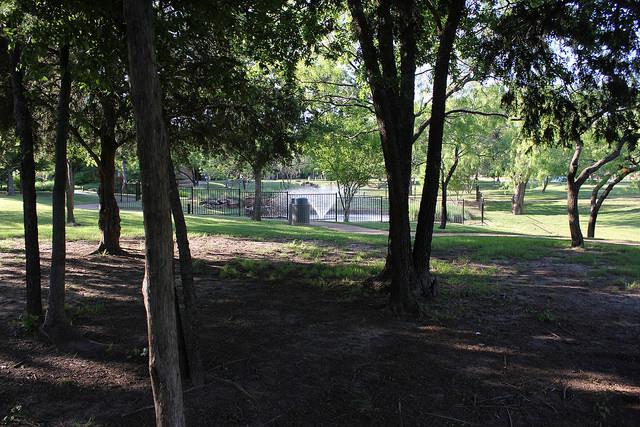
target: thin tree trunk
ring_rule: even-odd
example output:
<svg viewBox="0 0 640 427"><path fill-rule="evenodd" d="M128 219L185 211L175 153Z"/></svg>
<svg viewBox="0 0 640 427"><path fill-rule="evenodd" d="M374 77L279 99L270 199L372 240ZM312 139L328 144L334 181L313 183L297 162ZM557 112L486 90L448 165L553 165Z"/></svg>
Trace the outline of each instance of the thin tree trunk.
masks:
<svg viewBox="0 0 640 427"><path fill-rule="evenodd" d="M201 356L199 334L200 324L197 306L197 298L194 284L192 260L188 237L188 232L180 199L173 162L169 161L169 170L170 202L175 228L175 232L179 255L181 284L184 309L181 318L181 325L184 338L187 363L187 370L193 386L204 384L204 374Z"/></svg>
<svg viewBox="0 0 640 427"><path fill-rule="evenodd" d="M170 161L166 130L164 124L161 100L161 92L157 69L154 42L153 6L151 0L125 0L125 6L129 59L129 79L134 107L143 196L143 210L145 233L145 277L143 287L143 295L147 316L149 348L149 367L155 407L156 425L162 427L185 427L182 388L179 366L174 280L172 268L173 250L168 174L167 169Z"/></svg>
<svg viewBox="0 0 640 427"><path fill-rule="evenodd" d="M7 181L7 195L10 196L15 196L15 191L13 173L13 169L8 170Z"/></svg>
<svg viewBox="0 0 640 427"><path fill-rule="evenodd" d="M435 292L430 272L430 261L432 245L433 230L437 200L442 148L447 92L447 84L450 60L454 45L457 28L463 16L465 4L465 0L453 0L449 3L447 20L440 38L434 73L431 118L429 129L428 148L425 177L416 230L413 254L413 261L424 293L426 294L429 286L431 293Z"/></svg>
<svg viewBox="0 0 640 427"><path fill-rule="evenodd" d="M96 252L105 253L113 255L120 255L125 253L120 246L120 237L121 231L119 209L115 195L115 167L116 153L118 147L115 134L116 120L116 114L113 98L107 95L101 98L101 103L103 115L103 119L100 129L100 143L101 149L98 170L100 181L98 190L99 202L99 228L101 232L101 238L99 246Z"/></svg>
<svg viewBox="0 0 640 427"><path fill-rule="evenodd" d="M608 179L604 179L592 190L590 214L588 225L588 231L587 238L595 238L595 230L598 213L603 203L617 184L630 174L638 171L638 166L632 166L630 167L624 167L614 175L614 179L610 181L602 194L598 195L599 191Z"/></svg>
<svg viewBox="0 0 640 427"><path fill-rule="evenodd" d="M528 182L518 182L516 185L514 194L512 197L512 213L515 215L519 215L523 214L524 210L524 201L527 183Z"/></svg>
<svg viewBox="0 0 640 427"><path fill-rule="evenodd" d="M67 224L73 225L73 226L77 225L74 214L74 204L75 182L75 171L73 165L71 161L67 161L67 175L66 196Z"/></svg>
<svg viewBox="0 0 640 427"><path fill-rule="evenodd" d="M441 184L441 215L439 229L446 229L448 212L447 211L447 184L444 179Z"/></svg>
<svg viewBox="0 0 640 427"><path fill-rule="evenodd" d="M550 180L550 177L548 176L546 176L543 181L543 186L541 192L544 193L545 193Z"/></svg>
<svg viewBox="0 0 640 427"><path fill-rule="evenodd" d="M454 152L454 161L446 175L444 175L444 166L443 169L443 179L441 183L441 192L442 196L441 203L441 214L440 229L445 229L448 220L447 203L447 196L448 186L458 165L461 155L459 147L456 144Z"/></svg>
<svg viewBox="0 0 640 427"><path fill-rule="evenodd" d="M121 193L126 193L126 187L128 179L127 167L127 163L125 158L123 158L122 161L121 172L122 174Z"/></svg>
<svg viewBox="0 0 640 427"><path fill-rule="evenodd" d="M624 139L618 143L613 150L604 157L598 160L585 168L578 174L578 169L580 157L583 149L583 141L578 141L573 155L569 164L567 176L567 202L569 222L572 243L570 247L584 247L584 240L580 226L579 219L578 200L580 188L592 174L599 170L603 166L618 157L625 143Z"/></svg>
<svg viewBox="0 0 640 427"><path fill-rule="evenodd" d="M571 241L571 247L580 247L584 246L584 240L580 225L579 218L578 202L579 188L575 183L568 183L567 199L567 203Z"/></svg>
<svg viewBox="0 0 640 427"><path fill-rule="evenodd" d="M14 115L16 123L16 132L21 142L21 181L23 204L23 213L25 240L26 269L26 313L35 316L42 317L40 255L38 237L38 223L36 205L34 143L32 116L26 101L22 69L20 65L20 47L16 46L11 53L11 78L14 109Z"/></svg>
<svg viewBox="0 0 640 427"><path fill-rule="evenodd" d="M258 167L253 169L254 175L255 186L254 193L254 204L253 208L252 219L256 221L261 221L262 215L262 169Z"/></svg>
<svg viewBox="0 0 640 427"><path fill-rule="evenodd" d="M59 56L61 75L61 85L58 100L55 145L55 174L52 201L53 218L52 223L52 244L51 267L47 309L45 319L41 330L56 344L63 343L69 339L70 324L64 312L65 302L65 264L66 260L65 223L65 192L67 172L67 143L69 128L69 109L71 86L71 78L69 66L69 45L61 46Z"/></svg>

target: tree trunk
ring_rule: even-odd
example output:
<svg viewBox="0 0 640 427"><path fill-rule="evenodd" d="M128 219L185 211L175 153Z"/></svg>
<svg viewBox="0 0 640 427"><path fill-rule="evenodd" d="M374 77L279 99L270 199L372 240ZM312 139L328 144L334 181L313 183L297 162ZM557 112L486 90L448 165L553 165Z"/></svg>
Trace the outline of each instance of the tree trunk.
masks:
<svg viewBox="0 0 640 427"><path fill-rule="evenodd" d="M22 159L20 172L23 203L23 213L25 240L26 269L26 313L35 316L42 317L40 257L38 235L38 224L36 206L34 143L32 116L26 101L23 79L23 70L20 65L20 47L16 46L11 53L11 79L14 108L13 108L16 125L16 133L20 139Z"/></svg>
<svg viewBox="0 0 640 427"><path fill-rule="evenodd" d="M594 188L592 192L590 208L590 213L588 225L588 231L587 238L595 238L595 230L598 213L603 203L617 184L630 174L638 171L638 166L634 166L624 167L619 170L608 184L604 191L600 196L598 194L603 185L608 181L607 177L599 182Z"/></svg>
<svg viewBox="0 0 640 427"><path fill-rule="evenodd" d="M447 92L447 84L450 60L454 45L457 29L464 12L465 0L453 0L449 3L447 20L440 38L434 72L431 118L430 119L426 168L414 245L413 260L424 294L429 286L434 293L432 279L430 273L430 261L432 245L433 230L438 191L438 183L440 176L440 170Z"/></svg>
<svg viewBox="0 0 640 427"><path fill-rule="evenodd" d="M441 215L439 229L446 229L448 212L447 211L447 188L448 184L442 179L441 186Z"/></svg>
<svg viewBox="0 0 640 427"><path fill-rule="evenodd" d="M126 187L128 179L127 170L127 163L125 158L123 158L122 161L121 171L122 173L121 193L126 193Z"/></svg>
<svg viewBox="0 0 640 427"><path fill-rule="evenodd" d="M181 324L184 338L187 363L187 371L194 386L203 384L204 376L200 348L200 342L198 333L200 326L197 305L197 298L194 284L192 260L188 237L188 232L180 199L173 162L169 161L169 170L170 202L175 228L175 232L179 255L182 296L184 307L181 318Z"/></svg>
<svg viewBox="0 0 640 427"><path fill-rule="evenodd" d="M149 348L149 367L155 407L156 425L162 427L178 427L185 426L181 377L179 367L174 281L172 267L173 251L171 213L170 207L168 173L167 169L170 161L166 130L164 126L160 84L158 76L154 46L153 6L151 0L126 0L124 8L127 30L129 65L129 79L134 109L142 186L145 235L145 277L143 287L143 295L147 316Z"/></svg>
<svg viewBox="0 0 640 427"><path fill-rule="evenodd" d="M614 149L604 157L598 160L585 168L578 174L578 169L580 157L583 149L583 141L578 141L573 155L569 164L567 176L567 200L569 223L572 243L571 247L584 247L584 239L581 230L579 221L578 198L580 188L592 174L598 170L603 166L619 156L622 149L626 141L623 140L618 142Z"/></svg>
<svg viewBox="0 0 640 427"><path fill-rule="evenodd" d="M548 176L546 176L543 181L543 186L541 192L544 193L545 193L550 180L550 177Z"/></svg>
<svg viewBox="0 0 640 427"><path fill-rule="evenodd" d="M524 210L524 201L527 183L528 182L518 182L516 185L514 194L512 197L512 213L515 215L519 215L523 214Z"/></svg>
<svg viewBox="0 0 640 427"><path fill-rule="evenodd" d="M67 175L66 196L67 224L75 226L77 225L74 214L75 172L71 161L67 161Z"/></svg>
<svg viewBox="0 0 640 427"><path fill-rule="evenodd" d="M100 162L98 166L99 182L98 194L99 198L99 228L101 232L101 238L99 246L96 252L114 255L121 255L125 253L120 246L120 237L121 231L119 209L115 195L115 172L116 168L115 161L118 147L115 134L116 116L114 101L111 96L107 95L100 99L103 112L103 118L100 130Z"/></svg>
<svg viewBox="0 0 640 427"><path fill-rule="evenodd" d="M254 196L254 203L252 215L252 219L256 221L261 221L262 215L262 168L257 167L253 169L255 183Z"/></svg>
<svg viewBox="0 0 640 427"><path fill-rule="evenodd" d="M15 191L13 173L13 169L8 170L7 181L7 195L10 196L15 196Z"/></svg>
<svg viewBox="0 0 640 427"><path fill-rule="evenodd" d="M58 100L55 143L55 173L52 197L52 209L53 213L52 226L52 243L51 266L47 309L42 331L57 345L64 343L69 340L70 324L65 314L65 264L66 260L65 223L65 197L67 170L67 143L69 128L69 109L71 86L71 78L69 66L69 45L61 46L59 56L61 75L61 85Z"/></svg>
<svg viewBox="0 0 640 427"><path fill-rule="evenodd" d="M454 161L452 165L446 175L444 175L444 166L443 169L443 178L441 184L441 191L442 195L441 204L441 214L440 229L445 229L447 222L448 218L447 205L447 194L448 186L458 165L461 154L459 147L456 144L454 152Z"/></svg>

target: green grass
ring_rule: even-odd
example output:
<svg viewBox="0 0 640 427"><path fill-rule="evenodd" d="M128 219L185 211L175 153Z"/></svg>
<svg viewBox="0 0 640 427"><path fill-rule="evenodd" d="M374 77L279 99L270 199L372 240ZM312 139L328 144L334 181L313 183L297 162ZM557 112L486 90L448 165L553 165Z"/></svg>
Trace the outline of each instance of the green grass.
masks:
<svg viewBox="0 0 640 427"><path fill-rule="evenodd" d="M519 234L533 236L570 237L569 231L566 204L566 193L565 184L557 183L550 183L543 194L540 187L528 188L525 200L525 213L517 216L511 213L511 202L512 190L509 185L486 181L481 181L481 190L485 199L485 225L479 224L478 218L468 224L460 224L448 223L446 230L439 230L438 224L434 224L434 232L463 233ZM637 184L624 182L617 185L604 203L598 217L596 229L596 239L622 240L640 242L640 190ZM583 234L586 236L589 211L589 199L593 185L584 185L580 193L579 210ZM388 223L374 222L356 224L364 227L383 230L388 230ZM412 223L412 230L415 231L415 223ZM477 217L477 212L473 213Z"/></svg>
<svg viewBox="0 0 640 427"><path fill-rule="evenodd" d="M584 251L569 251L567 239L543 239L533 236L488 236L462 235L440 236L436 235L433 244L433 255L454 254L457 259L486 264L498 260L518 262L538 259L542 257L567 257L572 262L585 265L597 274L612 275L620 278L620 284L633 290L640 281L640 247L588 242ZM243 218L187 216L187 222L191 236L229 236L254 240L274 240L287 242L287 246L307 263L318 264L334 247L341 248L351 244L366 245L383 254L387 243L386 235L368 235L343 233L316 226L290 226L282 221L268 221L256 222ZM7 245L6 239L23 237L22 204L20 197L0 196L0 248ZM341 257L343 267L328 273L310 270L315 274L329 282L348 276L360 277L380 267L361 255ZM76 227L67 227L67 239L98 241L97 211L76 209L77 220L83 225ZM477 283L485 271L474 270L467 264L459 262L448 266L434 262L434 269L440 274L453 276ZM144 236L142 213L123 210L121 214L123 238L140 238ZM49 241L51 237L51 217L50 196L40 193L38 207L41 240ZM449 226L447 231L469 232L472 226L456 225ZM77 198L90 203L96 202L92 195L82 195Z"/></svg>
<svg viewBox="0 0 640 427"><path fill-rule="evenodd" d="M481 188L486 201L485 218L487 222L486 231L493 231L544 236L555 236L568 237L569 233L566 206L566 184L551 183L543 194L540 187L528 188L525 200L524 214L517 216L511 214L511 189L492 182L482 181ZM596 238L604 239L625 240L640 242L640 190L635 183L624 182L617 185L604 203L599 214L596 229ZM589 199L593 186L585 184L580 192L579 208L582 230L586 236L589 209Z"/></svg>

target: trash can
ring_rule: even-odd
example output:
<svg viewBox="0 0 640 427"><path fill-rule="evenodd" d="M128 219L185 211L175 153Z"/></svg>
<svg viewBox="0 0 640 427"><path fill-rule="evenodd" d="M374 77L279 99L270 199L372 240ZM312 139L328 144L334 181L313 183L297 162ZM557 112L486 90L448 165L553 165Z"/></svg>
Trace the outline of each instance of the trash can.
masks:
<svg viewBox="0 0 640 427"><path fill-rule="evenodd" d="M303 224L310 224L310 206L309 202L307 198L296 198L292 200L292 207L291 211L292 219L292 224L296 225Z"/></svg>
<svg viewBox="0 0 640 427"><path fill-rule="evenodd" d="M293 214L295 207L295 202L296 198L291 198L288 208L288 224L291 225L293 224Z"/></svg>

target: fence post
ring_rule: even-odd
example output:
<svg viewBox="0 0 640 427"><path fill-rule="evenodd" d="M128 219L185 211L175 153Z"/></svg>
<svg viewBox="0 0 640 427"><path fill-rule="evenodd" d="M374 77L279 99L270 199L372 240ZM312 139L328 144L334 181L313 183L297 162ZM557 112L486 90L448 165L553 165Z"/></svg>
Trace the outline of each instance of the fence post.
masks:
<svg viewBox="0 0 640 427"><path fill-rule="evenodd" d="M463 197L462 202L462 224L464 224L465 217L464 213L465 215L465 200Z"/></svg>
<svg viewBox="0 0 640 427"><path fill-rule="evenodd" d="M338 193L335 193L335 221L337 224L338 220Z"/></svg>
<svg viewBox="0 0 640 427"><path fill-rule="evenodd" d="M383 219L383 200L382 196L379 196L380 200L380 221L381 223L384 222Z"/></svg>
<svg viewBox="0 0 640 427"><path fill-rule="evenodd" d="M191 208L195 215L194 195L194 189L192 185L191 188Z"/></svg>
<svg viewBox="0 0 640 427"><path fill-rule="evenodd" d="M140 186L140 182L136 183L136 201L139 200L140 200L140 193L141 191Z"/></svg>
<svg viewBox="0 0 640 427"><path fill-rule="evenodd" d="M241 214L242 201L241 200L241 190L239 186L238 189L238 215L239 217L243 216Z"/></svg>
<svg viewBox="0 0 640 427"><path fill-rule="evenodd" d="M287 216L287 222L289 219L289 193L290 192L286 191L286 209L287 213L286 218Z"/></svg>

